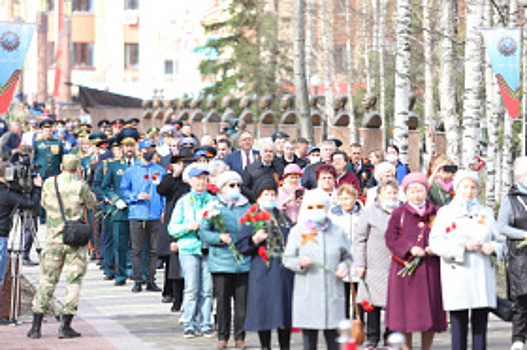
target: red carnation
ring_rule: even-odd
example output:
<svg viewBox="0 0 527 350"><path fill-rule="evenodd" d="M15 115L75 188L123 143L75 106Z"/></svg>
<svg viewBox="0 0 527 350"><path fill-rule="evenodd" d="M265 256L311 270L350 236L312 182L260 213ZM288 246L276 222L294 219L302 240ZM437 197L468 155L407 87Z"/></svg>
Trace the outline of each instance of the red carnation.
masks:
<svg viewBox="0 0 527 350"><path fill-rule="evenodd" d="M447 235L449 232L450 234L451 228L451 227L447 227L446 230Z"/></svg>
<svg viewBox="0 0 527 350"><path fill-rule="evenodd" d="M254 204L250 206L249 211L249 212L254 213L258 210L258 205L256 204Z"/></svg>
<svg viewBox="0 0 527 350"><path fill-rule="evenodd" d="M152 176L152 179L153 181L157 181L157 177L156 176Z"/></svg>
<svg viewBox="0 0 527 350"><path fill-rule="evenodd" d="M145 180L148 180L149 178L148 174L147 173L144 177Z"/></svg>
<svg viewBox="0 0 527 350"><path fill-rule="evenodd" d="M264 246L260 246L258 250L258 254L262 259L263 261L268 262L269 260L269 259L268 255Z"/></svg>
<svg viewBox="0 0 527 350"><path fill-rule="evenodd" d="M249 222L251 219L251 214L249 213L245 213L242 218L244 220L242 221Z"/></svg>
<svg viewBox="0 0 527 350"><path fill-rule="evenodd" d="M205 211L203 214L203 218L206 218L208 215L208 211Z"/></svg>
<svg viewBox="0 0 527 350"><path fill-rule="evenodd" d="M361 302L362 308L363 306L364 311L369 312L373 311L374 309L374 308L370 303L368 300L364 300Z"/></svg>
<svg viewBox="0 0 527 350"><path fill-rule="evenodd" d="M455 230L456 229L456 225L454 221L452 224L452 229Z"/></svg>
<svg viewBox="0 0 527 350"><path fill-rule="evenodd" d="M271 220L271 214L268 212L262 212L261 215L261 220L262 220L266 221Z"/></svg>
<svg viewBox="0 0 527 350"><path fill-rule="evenodd" d="M242 225L244 224L244 219L242 216L239 221L239 224Z"/></svg>

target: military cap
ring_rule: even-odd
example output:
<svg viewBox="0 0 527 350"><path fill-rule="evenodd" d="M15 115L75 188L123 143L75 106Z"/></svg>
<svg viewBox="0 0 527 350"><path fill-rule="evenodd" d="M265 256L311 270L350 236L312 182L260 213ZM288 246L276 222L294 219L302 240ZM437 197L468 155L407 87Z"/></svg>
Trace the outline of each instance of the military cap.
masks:
<svg viewBox="0 0 527 350"><path fill-rule="evenodd" d="M102 119L104 120L99 121L97 125L99 126L97 127L110 126L110 122L106 119Z"/></svg>
<svg viewBox="0 0 527 350"><path fill-rule="evenodd" d="M336 148L340 148L343 144L343 142L341 140L334 138L328 140L331 141L335 144Z"/></svg>
<svg viewBox="0 0 527 350"><path fill-rule="evenodd" d="M60 119L56 121L56 124L63 125L63 126L66 125L66 121L61 119Z"/></svg>
<svg viewBox="0 0 527 350"><path fill-rule="evenodd" d="M177 128L177 129L181 129L183 127L183 123L181 121L177 120L175 122L174 120L171 124Z"/></svg>
<svg viewBox="0 0 527 350"><path fill-rule="evenodd" d="M64 169L67 170L76 170L80 165L80 159L77 155L71 154L67 154L63 156L62 163Z"/></svg>
<svg viewBox="0 0 527 350"><path fill-rule="evenodd" d="M96 146L99 147L107 148L111 147L111 144L112 140L107 138L103 139L101 139L96 142Z"/></svg>
<svg viewBox="0 0 527 350"><path fill-rule="evenodd" d="M105 140L107 139L107 135L101 132L95 132L89 136L89 140L96 144L103 140Z"/></svg>
<svg viewBox="0 0 527 350"><path fill-rule="evenodd" d="M156 127L152 127L148 129L147 134L159 133L160 131L160 129Z"/></svg>
<svg viewBox="0 0 527 350"><path fill-rule="evenodd" d="M195 154L198 152L204 152L207 157L208 158L210 159L215 157L217 152L216 151L213 147L209 146L201 146L203 147L199 147L195 152Z"/></svg>
<svg viewBox="0 0 527 350"><path fill-rule="evenodd" d="M81 129L77 132L77 136L82 137L89 135L90 135L90 131L86 129Z"/></svg>
<svg viewBox="0 0 527 350"><path fill-rule="evenodd" d="M124 125L124 120L120 118L119 118L111 122L112 126L120 126Z"/></svg>
<svg viewBox="0 0 527 350"><path fill-rule="evenodd" d="M39 124L39 128L45 128L52 127L53 123L54 125L54 120L48 118L46 119L41 120Z"/></svg>
<svg viewBox="0 0 527 350"><path fill-rule="evenodd" d="M140 136L137 130L133 128L124 128L117 136L117 143L121 145L126 144L134 144L139 140Z"/></svg>
<svg viewBox="0 0 527 350"><path fill-rule="evenodd" d="M280 138L284 138L285 139L289 138L289 135L281 131L277 131L271 136L273 143L276 139Z"/></svg>
<svg viewBox="0 0 527 350"><path fill-rule="evenodd" d="M80 128L83 129L87 130L91 130L92 127L91 124L88 123L84 123L80 125Z"/></svg>
<svg viewBox="0 0 527 350"><path fill-rule="evenodd" d="M164 125L160 130L160 135L163 136L164 134L171 133L175 133L177 131L175 127L171 125Z"/></svg>
<svg viewBox="0 0 527 350"><path fill-rule="evenodd" d="M129 124L130 124L134 126L138 126L136 125L140 123L139 119L135 118L132 118L126 121L127 126Z"/></svg>

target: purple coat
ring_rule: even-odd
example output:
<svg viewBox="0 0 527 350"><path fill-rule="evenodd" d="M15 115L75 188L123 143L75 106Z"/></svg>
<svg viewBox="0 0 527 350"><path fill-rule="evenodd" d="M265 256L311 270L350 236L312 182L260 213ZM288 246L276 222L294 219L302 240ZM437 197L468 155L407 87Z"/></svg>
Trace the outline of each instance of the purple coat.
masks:
<svg viewBox="0 0 527 350"><path fill-rule="evenodd" d="M441 332L447 329L446 314L443 309L441 292L440 269L440 259L436 256L426 256L421 261L412 274L405 277L397 276L398 272L403 266L392 258L389 275L386 314L386 325L390 330L408 333L415 332ZM427 200L425 210L422 216L406 202L392 213L385 236L387 246L394 256L403 260L408 260L411 256L410 251L412 247L417 246L424 248L428 247L430 231L438 208Z"/></svg>

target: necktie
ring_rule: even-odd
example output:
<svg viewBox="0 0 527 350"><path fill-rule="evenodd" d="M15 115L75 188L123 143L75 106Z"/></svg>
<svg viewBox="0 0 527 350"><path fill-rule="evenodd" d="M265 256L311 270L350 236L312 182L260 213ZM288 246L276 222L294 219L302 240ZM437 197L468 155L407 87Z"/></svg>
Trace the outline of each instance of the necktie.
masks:
<svg viewBox="0 0 527 350"><path fill-rule="evenodd" d="M355 172L358 173L360 169L360 163L356 163L355 166Z"/></svg>
<svg viewBox="0 0 527 350"><path fill-rule="evenodd" d="M130 159L128 159L127 162L128 167L130 167L132 164Z"/></svg>
<svg viewBox="0 0 527 350"><path fill-rule="evenodd" d="M246 154L246 166L250 164L250 157L248 151Z"/></svg>

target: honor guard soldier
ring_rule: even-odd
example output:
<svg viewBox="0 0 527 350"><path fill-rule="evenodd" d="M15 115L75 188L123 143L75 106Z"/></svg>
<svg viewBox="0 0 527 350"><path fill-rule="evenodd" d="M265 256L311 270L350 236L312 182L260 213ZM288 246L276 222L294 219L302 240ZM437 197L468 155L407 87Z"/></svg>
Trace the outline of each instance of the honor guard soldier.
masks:
<svg viewBox="0 0 527 350"><path fill-rule="evenodd" d="M107 119L104 119L100 121L97 124L101 132L102 132L109 138L113 136L112 129L112 127L110 123Z"/></svg>
<svg viewBox="0 0 527 350"><path fill-rule="evenodd" d="M42 138L34 143L34 164L39 165L38 171L42 178L45 179L52 176L58 175L60 172L60 166L64 152L63 146L61 141L52 137L53 132L52 128L54 121L50 119L47 119L40 122L39 126L41 129Z"/></svg>
<svg viewBox="0 0 527 350"><path fill-rule="evenodd" d="M111 218L113 225L113 246L115 254L115 286L121 286L125 284L128 275L127 271L128 259L130 252L130 231L128 217L128 206L124 198L121 196L120 187L123 175L127 168L133 166L135 162L140 161L135 158L136 148L136 144L139 138L139 133L134 128L124 128L117 137L117 142L121 150L122 156L107 163L107 168L102 181L102 189L105 201L109 201L112 207L112 213Z"/></svg>
<svg viewBox="0 0 527 350"><path fill-rule="evenodd" d="M125 122L125 127L128 128L133 128L137 130L139 122L140 122L139 119L135 118L131 118Z"/></svg>

